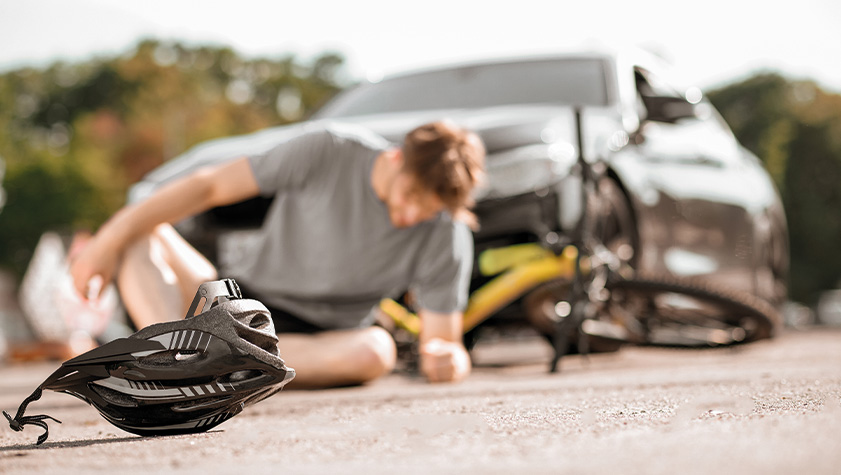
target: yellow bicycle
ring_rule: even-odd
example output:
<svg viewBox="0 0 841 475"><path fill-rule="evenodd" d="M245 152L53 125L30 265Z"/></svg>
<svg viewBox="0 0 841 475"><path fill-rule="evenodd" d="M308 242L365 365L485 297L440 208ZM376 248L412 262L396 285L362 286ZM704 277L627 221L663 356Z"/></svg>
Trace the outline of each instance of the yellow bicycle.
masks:
<svg viewBox="0 0 841 475"><path fill-rule="evenodd" d="M696 347L731 345L770 337L781 323L781 317L771 304L753 295L719 287L705 280L667 275L646 275L633 270L633 248L627 241L611 239L617 226L612 217L630 214L626 209L617 213L611 207L621 206L614 198L617 189L598 162L590 163L579 154L578 169L580 174L583 209L574 235L553 244L532 242L487 249L478 255L478 271L486 282L472 290L464 316L464 332L470 332L504 308L518 302L525 319L552 343L555 352L550 369L556 372L558 362L574 345L578 351L614 349L623 343ZM380 306L400 330L416 339L420 330L420 320L411 310L393 300L383 300ZM580 132L580 111L576 111L576 124Z"/></svg>
<svg viewBox="0 0 841 475"><path fill-rule="evenodd" d="M577 247L570 245L557 254L536 244L524 244L486 251L480 255L479 267L483 274L497 276L471 293L463 319L464 333L471 331L504 307L522 299L524 317L552 342L555 352L551 368L556 371L558 361L574 343L580 351L615 349L620 343L692 347L722 346L748 342L770 337L780 323L780 316L770 304L752 295L718 287L697 279L640 275L629 268L613 269L598 255L580 255ZM421 323L418 316L396 301L388 299L381 301L380 308L403 331L416 338L419 334Z"/></svg>

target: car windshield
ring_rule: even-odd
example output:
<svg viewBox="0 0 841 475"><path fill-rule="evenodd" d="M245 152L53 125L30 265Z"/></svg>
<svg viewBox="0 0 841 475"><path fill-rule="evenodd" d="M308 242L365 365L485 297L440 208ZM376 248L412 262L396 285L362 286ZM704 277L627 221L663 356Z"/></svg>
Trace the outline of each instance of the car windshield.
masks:
<svg viewBox="0 0 841 475"><path fill-rule="evenodd" d="M318 113L317 117L344 117L405 111L474 108L519 104L554 104L607 106L607 97L605 71L603 59L567 59L538 60L475 65L423 72L389 78L378 83L366 84L355 88L339 96Z"/></svg>

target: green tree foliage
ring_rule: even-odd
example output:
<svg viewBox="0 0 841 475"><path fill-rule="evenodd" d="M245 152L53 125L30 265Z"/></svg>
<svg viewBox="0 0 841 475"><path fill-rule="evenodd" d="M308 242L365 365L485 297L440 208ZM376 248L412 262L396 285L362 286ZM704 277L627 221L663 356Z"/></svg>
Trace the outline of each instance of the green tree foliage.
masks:
<svg viewBox="0 0 841 475"><path fill-rule="evenodd" d="M342 56L328 52L312 61L304 62L290 56L273 59L245 59L229 48L195 47L149 40L140 42L130 54L73 64L57 63L45 69L22 69L0 75L0 134L0 154L6 165L4 183L7 199L0 215L0 265L21 275L42 232L49 230L95 229L124 203L127 187L155 167L203 140L248 132L299 120L341 89Z"/></svg>
<svg viewBox="0 0 841 475"><path fill-rule="evenodd" d="M820 291L837 287L841 282L841 96L824 91L813 82L788 80L776 74L763 74L709 93L709 98L731 126L739 141L763 160L781 192L788 220L791 252L790 297L796 300L811 302Z"/></svg>

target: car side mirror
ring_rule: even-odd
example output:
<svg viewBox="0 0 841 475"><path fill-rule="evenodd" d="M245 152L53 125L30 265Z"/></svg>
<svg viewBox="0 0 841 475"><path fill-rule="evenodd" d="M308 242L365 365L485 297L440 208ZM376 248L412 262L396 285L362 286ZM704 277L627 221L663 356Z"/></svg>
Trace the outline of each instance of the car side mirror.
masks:
<svg viewBox="0 0 841 475"><path fill-rule="evenodd" d="M695 105L680 97L664 96L645 96L642 98L648 113L646 120L662 122L673 123L681 119L697 117Z"/></svg>

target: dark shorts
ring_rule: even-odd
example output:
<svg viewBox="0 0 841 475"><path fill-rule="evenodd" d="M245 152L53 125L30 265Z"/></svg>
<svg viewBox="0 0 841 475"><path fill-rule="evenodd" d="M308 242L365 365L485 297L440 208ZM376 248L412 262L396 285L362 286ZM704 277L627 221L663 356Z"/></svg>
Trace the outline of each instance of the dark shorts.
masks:
<svg viewBox="0 0 841 475"><path fill-rule="evenodd" d="M275 307L263 303L269 311L272 318L276 333L288 333L311 334L326 331L326 329L305 320L285 310ZM249 290L239 284L243 298L257 300L262 302L262 300Z"/></svg>
<svg viewBox="0 0 841 475"><path fill-rule="evenodd" d="M266 306L271 314L276 333L294 333L311 334L326 331L326 329L302 319L284 310L269 306Z"/></svg>

